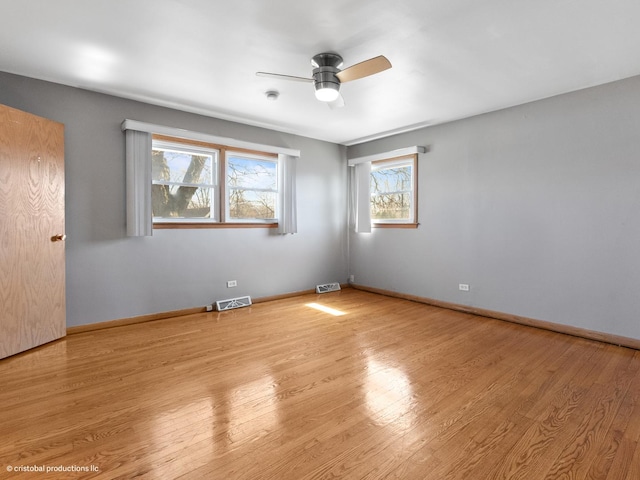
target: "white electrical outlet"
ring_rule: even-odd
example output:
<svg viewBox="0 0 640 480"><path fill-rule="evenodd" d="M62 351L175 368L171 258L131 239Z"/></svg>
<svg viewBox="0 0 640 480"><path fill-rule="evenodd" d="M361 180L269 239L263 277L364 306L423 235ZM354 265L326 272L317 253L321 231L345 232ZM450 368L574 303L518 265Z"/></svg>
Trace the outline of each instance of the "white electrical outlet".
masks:
<svg viewBox="0 0 640 480"><path fill-rule="evenodd" d="M237 287L237 281L235 280L230 280L232 281L227 281L227 288Z"/></svg>
<svg viewBox="0 0 640 480"><path fill-rule="evenodd" d="M469 284L459 284L459 290L462 291L469 291L470 289Z"/></svg>
<svg viewBox="0 0 640 480"><path fill-rule="evenodd" d="M349 275L349 283L354 283L355 281L355 276L353 275Z"/></svg>

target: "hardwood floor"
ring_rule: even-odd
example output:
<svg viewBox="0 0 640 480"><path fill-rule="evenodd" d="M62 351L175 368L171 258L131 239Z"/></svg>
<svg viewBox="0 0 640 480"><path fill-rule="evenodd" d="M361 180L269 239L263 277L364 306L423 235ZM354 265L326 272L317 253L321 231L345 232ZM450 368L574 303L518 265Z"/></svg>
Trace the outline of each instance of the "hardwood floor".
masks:
<svg viewBox="0 0 640 480"><path fill-rule="evenodd" d="M342 292L285 299L227 312L202 314L73 335L43 347L0 361L0 478L299 479L545 479L640 479L640 351L629 349L346 288ZM19 472L23 468L58 469L52 472Z"/></svg>

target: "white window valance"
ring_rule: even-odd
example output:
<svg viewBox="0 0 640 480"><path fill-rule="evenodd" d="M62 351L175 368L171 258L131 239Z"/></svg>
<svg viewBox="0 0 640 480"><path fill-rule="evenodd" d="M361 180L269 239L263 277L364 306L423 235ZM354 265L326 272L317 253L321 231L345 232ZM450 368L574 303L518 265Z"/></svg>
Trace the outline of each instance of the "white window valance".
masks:
<svg viewBox="0 0 640 480"><path fill-rule="evenodd" d="M425 153L427 149L422 146L413 146L404 148L382 153L348 159L348 166L352 167L358 164L365 163L369 163L381 160L385 160L398 157L406 156L408 155Z"/></svg>
<svg viewBox="0 0 640 480"><path fill-rule="evenodd" d="M300 150L293 149L244 141L227 137L223 137L201 132L196 132L178 128L147 123L129 119L125 119L120 127L124 131L131 130L153 134L164 135L191 140L201 141L211 143L232 147L259 151L268 153L281 154L296 157L300 157Z"/></svg>

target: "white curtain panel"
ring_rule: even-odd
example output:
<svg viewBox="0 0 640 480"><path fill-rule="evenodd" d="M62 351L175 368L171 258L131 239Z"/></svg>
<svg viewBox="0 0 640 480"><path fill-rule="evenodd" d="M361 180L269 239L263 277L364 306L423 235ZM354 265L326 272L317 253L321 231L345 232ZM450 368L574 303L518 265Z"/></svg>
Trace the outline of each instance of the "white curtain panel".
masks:
<svg viewBox="0 0 640 480"><path fill-rule="evenodd" d="M350 166L348 170L348 224L350 229L353 228L355 229L356 209L356 184L355 167Z"/></svg>
<svg viewBox="0 0 640 480"><path fill-rule="evenodd" d="M355 204L355 232L360 233L371 233L370 198L370 186L371 162L363 162L355 165L354 186L355 196L354 194Z"/></svg>
<svg viewBox="0 0 640 480"><path fill-rule="evenodd" d="M278 204L279 208L278 217L278 228L277 230L279 234L292 234L297 233L297 209L296 186L296 165L299 157L282 154L278 155L279 162L278 166L279 186L279 199Z"/></svg>
<svg viewBox="0 0 640 480"><path fill-rule="evenodd" d="M152 236L153 231L152 220L152 202L151 198L152 178L152 137L150 133L131 130L126 130L126 192L127 236Z"/></svg>

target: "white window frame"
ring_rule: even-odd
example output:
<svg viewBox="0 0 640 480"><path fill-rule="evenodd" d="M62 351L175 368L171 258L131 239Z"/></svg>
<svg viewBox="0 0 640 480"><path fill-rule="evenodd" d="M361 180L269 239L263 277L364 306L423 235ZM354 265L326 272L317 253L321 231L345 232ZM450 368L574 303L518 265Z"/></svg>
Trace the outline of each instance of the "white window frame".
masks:
<svg viewBox="0 0 640 480"><path fill-rule="evenodd" d="M198 155L207 155L212 157L212 176L211 183L193 184L181 182L165 181L156 181L152 180L152 185L185 186L211 189L210 218L205 218L191 217L187 218L153 217L153 223L174 223L178 224L187 223L220 223L220 172L221 153L219 149L215 148L157 139L152 139L152 151L157 149L162 150L181 152Z"/></svg>
<svg viewBox="0 0 640 480"><path fill-rule="evenodd" d="M411 167L411 176L410 189L406 190L390 192L385 192L384 195L409 193L410 199L409 218L395 219L390 218L380 219L371 218L372 227L381 227L406 226L404 225L413 226L417 225L417 170L418 166L417 157L417 153L405 156L373 161L371 164L371 174L378 170L407 166ZM373 200L374 194L370 189L370 199ZM372 210L372 202L370 202L370 213Z"/></svg>
<svg viewBox="0 0 640 480"><path fill-rule="evenodd" d="M217 145L209 143L169 137L160 135L152 138L152 150L159 149L171 150L193 154L211 155L214 159L213 172L213 184L189 184L181 182L158 182L152 180L152 184L181 185L198 187L205 186L213 189L211 207L212 211L210 218L185 218L153 217L153 228L160 228L203 227L238 226L242 227L255 226L277 227L279 223L278 215L280 211L281 201L280 189L282 187L279 180L280 156L265 152L249 151L238 148L230 148L224 145ZM274 218L265 219L257 218L238 219L231 218L229 200L228 167L227 156L232 155L243 158L272 162L276 167L276 189L264 190L275 193L276 199Z"/></svg>
<svg viewBox="0 0 640 480"><path fill-rule="evenodd" d="M278 158L269 155L253 153L248 153L235 149L226 149L224 152L224 200L225 222L230 223L278 223L279 219L277 217L280 208L279 204L280 200L280 186L278 180L280 167ZM269 189L245 188L245 190L256 192L260 191L274 193L276 201L274 207L274 218L263 219L259 218L249 218L243 219L231 218L230 209L230 192L232 188L229 183L229 164L228 157L233 155L245 159L274 163L276 170L276 189Z"/></svg>

